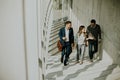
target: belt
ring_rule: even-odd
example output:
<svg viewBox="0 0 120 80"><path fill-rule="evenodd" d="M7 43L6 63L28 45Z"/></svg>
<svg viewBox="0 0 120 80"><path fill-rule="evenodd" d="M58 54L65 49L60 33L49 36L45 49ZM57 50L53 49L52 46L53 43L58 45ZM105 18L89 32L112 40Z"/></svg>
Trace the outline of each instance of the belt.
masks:
<svg viewBox="0 0 120 80"><path fill-rule="evenodd" d="M69 43L69 41L66 41L66 43Z"/></svg>

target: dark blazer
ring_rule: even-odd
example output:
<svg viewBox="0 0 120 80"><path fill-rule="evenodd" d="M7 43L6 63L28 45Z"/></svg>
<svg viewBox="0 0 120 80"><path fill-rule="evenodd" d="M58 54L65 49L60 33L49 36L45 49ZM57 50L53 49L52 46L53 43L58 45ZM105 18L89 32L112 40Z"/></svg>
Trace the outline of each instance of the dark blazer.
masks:
<svg viewBox="0 0 120 80"><path fill-rule="evenodd" d="M60 41L64 47L64 45L65 41L61 38L65 37L65 27L64 27L60 29L59 33ZM70 28L69 31L69 40L70 44L74 43L74 35L73 28Z"/></svg>
<svg viewBox="0 0 120 80"><path fill-rule="evenodd" d="M89 25L87 28L87 38L89 34L89 33L93 33L92 34L96 39L98 42L98 38L101 39L101 30L100 25L96 24L96 28L95 26L94 28Z"/></svg>

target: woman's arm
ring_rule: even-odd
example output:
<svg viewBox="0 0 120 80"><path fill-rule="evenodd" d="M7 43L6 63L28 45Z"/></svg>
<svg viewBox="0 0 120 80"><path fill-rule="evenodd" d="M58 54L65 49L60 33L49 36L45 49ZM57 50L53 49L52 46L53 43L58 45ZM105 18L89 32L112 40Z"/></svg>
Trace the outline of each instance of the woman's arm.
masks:
<svg viewBox="0 0 120 80"><path fill-rule="evenodd" d="M78 32L75 36L75 43L79 42L78 41Z"/></svg>

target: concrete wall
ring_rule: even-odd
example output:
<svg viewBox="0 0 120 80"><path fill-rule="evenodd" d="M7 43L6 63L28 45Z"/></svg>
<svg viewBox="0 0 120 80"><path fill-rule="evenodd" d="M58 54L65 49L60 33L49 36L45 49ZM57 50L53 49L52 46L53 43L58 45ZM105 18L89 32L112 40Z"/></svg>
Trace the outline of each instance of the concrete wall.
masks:
<svg viewBox="0 0 120 80"><path fill-rule="evenodd" d="M0 0L0 80L26 80L26 66L25 53L24 36L23 37L24 33L23 28L24 28L23 25L23 1L21 0L11 0L13 1L7 0Z"/></svg>
<svg viewBox="0 0 120 80"><path fill-rule="evenodd" d="M42 47L42 42L40 41L44 41L44 43L46 43L46 42L45 38L47 38L47 35L43 35L44 33L46 34L47 32L48 24L52 23L48 20L50 15L47 15L50 13L51 13L49 9L48 11L49 13L47 14L47 10L49 2L48 0L11 0L13 1L5 0L0 0L0 80L43 80L45 72L45 66L44 68L45 62L45 60L44 59L46 55L45 56L46 48L44 51L44 47L46 47L46 44L44 44ZM50 20L51 21L52 21L52 17ZM46 22L46 26L45 24ZM39 59L39 63L38 61Z"/></svg>
<svg viewBox="0 0 120 80"><path fill-rule="evenodd" d="M119 36L120 30L120 26L119 28L120 22L120 1L118 0L73 0L73 8L71 18L73 22L73 27L75 31L76 32L78 28L79 25L84 24L86 26L88 26L90 24L90 20L93 18L96 19L97 23L101 25L102 32L103 36L102 35L103 39L103 50L107 51L107 53L111 56L114 61L115 62L119 64L120 64L120 57L119 59L120 55L120 34Z"/></svg>
<svg viewBox="0 0 120 80"><path fill-rule="evenodd" d="M119 28L120 22L120 1L118 0L105 0L105 1L103 0L102 3L103 6L101 8L100 23L103 27L104 37L104 48L110 55L116 63L120 64L120 34L119 36L120 32L120 26Z"/></svg>

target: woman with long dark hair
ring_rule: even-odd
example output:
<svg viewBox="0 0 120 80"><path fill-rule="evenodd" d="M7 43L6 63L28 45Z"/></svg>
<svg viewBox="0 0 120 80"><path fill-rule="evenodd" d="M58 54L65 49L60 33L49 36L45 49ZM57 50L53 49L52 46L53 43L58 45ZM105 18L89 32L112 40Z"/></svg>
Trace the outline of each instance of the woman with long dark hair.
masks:
<svg viewBox="0 0 120 80"><path fill-rule="evenodd" d="M79 29L76 35L76 40L75 41L77 45L77 54L76 59L77 57L77 63L79 63L79 58L80 60L80 64L83 64L83 60L85 51L86 43L86 33L85 26L81 25L79 28Z"/></svg>

